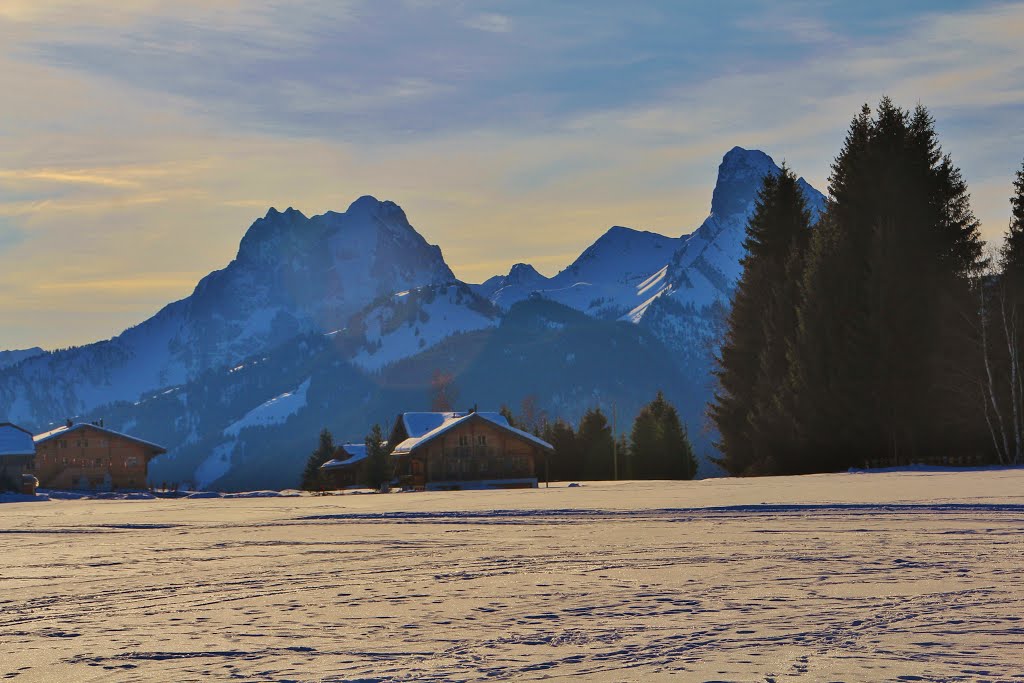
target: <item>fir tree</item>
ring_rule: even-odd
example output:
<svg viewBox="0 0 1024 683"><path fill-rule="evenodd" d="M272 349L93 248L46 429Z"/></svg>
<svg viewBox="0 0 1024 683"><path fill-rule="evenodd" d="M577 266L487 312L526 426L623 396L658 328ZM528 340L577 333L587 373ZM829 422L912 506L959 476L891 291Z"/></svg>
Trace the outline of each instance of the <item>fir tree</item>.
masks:
<svg viewBox="0 0 1024 683"><path fill-rule="evenodd" d="M583 475L583 466L579 448L576 441L576 434L571 425L559 419L546 424L543 433L543 439L552 445L554 452L550 457L550 475L553 480L561 481L581 479Z"/></svg>
<svg viewBox="0 0 1024 683"><path fill-rule="evenodd" d="M392 475L389 453L386 447L383 443L384 439L380 425L375 423L365 439L365 443L367 455L367 485L371 488L379 490L391 481Z"/></svg>
<svg viewBox="0 0 1024 683"><path fill-rule="evenodd" d="M655 413L654 406L657 401L643 407L634 420L630 436L630 449L631 477L638 479L658 479L656 472L661 455L661 427L659 417ZM662 397L659 391L658 399Z"/></svg>
<svg viewBox="0 0 1024 683"><path fill-rule="evenodd" d="M334 458L336 451L331 432L325 428L320 433L318 446L309 457L302 475L301 488L308 491L323 491L326 487L326 480L320 468L325 463Z"/></svg>
<svg viewBox="0 0 1024 683"><path fill-rule="evenodd" d="M681 423L677 411L659 391L655 399L642 408L634 422L629 450L632 455L633 477L641 479L691 479L696 475L697 463L685 428Z"/></svg>
<svg viewBox="0 0 1024 683"><path fill-rule="evenodd" d="M790 373L788 352L796 333L799 286L810 222L810 214L795 175L784 165L780 175L765 175L752 218L747 225L742 275L737 285L715 374L719 384L709 411L720 435L718 447L722 454L720 464L733 474L752 473L776 450L790 448L792 439L781 438L785 431L778 428L779 413L783 412L784 396Z"/></svg>
<svg viewBox="0 0 1024 683"><path fill-rule="evenodd" d="M613 454L614 440L610 426L606 417L599 408L594 408L587 411L582 418L576 435L577 445L582 457L583 463L582 478L590 480L613 480Z"/></svg>
<svg viewBox="0 0 1024 683"><path fill-rule="evenodd" d="M911 114L884 98L873 115L866 106L852 122L844 147L832 168L828 213L812 237L803 279L798 331L791 353L794 394L793 422L797 425L802 447L778 468L790 472L842 469L871 459L905 463L921 453L950 447L956 439L974 439L977 411L958 382L957 370L970 356L966 344L972 305L971 280L983 264L978 224L970 210L966 184L948 156L941 153L930 114L920 105Z"/></svg>
<svg viewBox="0 0 1024 683"><path fill-rule="evenodd" d="M1000 276L1019 303L1024 303L1024 164L1017 173L1014 182L1014 193L1011 199L1011 219L1000 254Z"/></svg>

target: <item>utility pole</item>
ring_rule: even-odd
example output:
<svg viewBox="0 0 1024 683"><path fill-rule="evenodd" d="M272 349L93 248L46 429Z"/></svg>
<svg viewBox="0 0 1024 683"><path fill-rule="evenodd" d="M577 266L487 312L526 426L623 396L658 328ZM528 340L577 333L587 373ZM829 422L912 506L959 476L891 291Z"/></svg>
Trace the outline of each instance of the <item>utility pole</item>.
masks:
<svg viewBox="0 0 1024 683"><path fill-rule="evenodd" d="M612 425L613 447L613 479L617 481L618 479L618 462L617 443L618 441L616 425L617 419L617 410L616 405L613 401L612 406Z"/></svg>

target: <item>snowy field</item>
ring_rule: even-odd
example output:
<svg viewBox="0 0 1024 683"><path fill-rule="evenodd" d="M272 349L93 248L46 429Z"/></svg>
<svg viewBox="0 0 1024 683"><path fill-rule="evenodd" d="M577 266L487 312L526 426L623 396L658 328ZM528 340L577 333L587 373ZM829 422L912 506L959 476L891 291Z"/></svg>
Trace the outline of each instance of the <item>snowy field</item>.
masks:
<svg viewBox="0 0 1024 683"><path fill-rule="evenodd" d="M186 681L212 679L279 681L438 681L571 679L601 681L1024 681L1024 470L950 473L884 473L690 482L625 482L522 491L185 500L64 500L0 504L0 676L17 681Z"/></svg>

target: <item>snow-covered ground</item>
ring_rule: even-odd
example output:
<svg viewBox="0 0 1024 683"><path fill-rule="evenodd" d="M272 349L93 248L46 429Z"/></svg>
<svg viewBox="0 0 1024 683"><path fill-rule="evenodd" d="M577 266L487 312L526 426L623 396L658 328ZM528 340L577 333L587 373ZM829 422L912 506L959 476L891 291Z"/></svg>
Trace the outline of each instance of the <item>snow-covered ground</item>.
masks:
<svg viewBox="0 0 1024 683"><path fill-rule="evenodd" d="M410 681L535 680L554 677L602 681L950 681L1013 680L1020 675L1024 640L1024 470L1001 471L857 473L790 478L589 484L537 490L219 499L113 501L75 500L4 504L0 513L0 673L27 681L186 680Z"/></svg>

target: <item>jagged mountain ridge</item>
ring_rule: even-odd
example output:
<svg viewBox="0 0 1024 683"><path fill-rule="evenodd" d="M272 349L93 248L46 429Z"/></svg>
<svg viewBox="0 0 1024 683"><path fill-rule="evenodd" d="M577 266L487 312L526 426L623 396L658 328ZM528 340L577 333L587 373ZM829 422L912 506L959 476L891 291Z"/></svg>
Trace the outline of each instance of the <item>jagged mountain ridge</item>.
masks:
<svg viewBox="0 0 1024 683"><path fill-rule="evenodd" d="M234 262L202 280L191 297L166 307L158 315L109 342L32 359L0 373L0 408L43 416L43 424L81 413L130 431L138 429L172 449L153 471L207 486L292 485L305 457L306 440L323 425L334 425L352 439L385 411L426 407L427 377L437 367L461 368L468 401L503 400L514 406L531 387L543 387L542 408L572 420L593 404L609 405L628 395L620 415L626 428L644 393L662 387L680 404L700 452L709 442L700 429L700 409L711 390L709 362L721 332L721 323L740 265L745 227L764 173L779 172L770 156L734 147L720 165L709 218L693 233L676 238L618 226L611 228L558 275L549 279L525 263L478 286L457 282L437 247L426 243L395 204L363 196L346 211L308 218L296 210L270 211L246 232ZM534 299L529 311L547 311L531 329L551 344L529 344L507 321L525 299ZM617 341L581 356L565 349L566 339L589 344L590 334ZM802 182L814 214L823 209L825 197ZM578 388L563 391L552 381L571 368ZM637 383L625 368L657 367L658 372ZM17 389L28 384L42 388L26 402ZM482 380L488 372L511 373L492 386ZM560 304L587 315L554 314ZM295 458L276 465L270 451ZM521 367L505 356L501 353L519 354ZM611 327L590 329L588 318ZM490 361L465 365L479 354ZM556 309L543 309L546 298Z"/></svg>
<svg viewBox="0 0 1024 683"><path fill-rule="evenodd" d="M551 278L546 278L527 264L517 264L507 276L490 278L476 290L503 309L532 295L539 295L593 315L624 318L639 323L654 300L663 296L673 297L680 306L699 310L727 304L740 273L746 224L753 211L763 177L768 174L777 175L782 169L762 151L734 147L724 157L719 167L709 215L698 229L679 238L618 226L610 228L572 264ZM801 178L797 181L803 191L814 220L825 210L826 197Z"/></svg>
<svg viewBox="0 0 1024 683"><path fill-rule="evenodd" d="M22 361L45 353L44 349L37 347L33 347L28 349L24 349L4 351L0 351L0 369L10 367Z"/></svg>
<svg viewBox="0 0 1024 683"><path fill-rule="evenodd" d="M205 370L232 363L310 331L327 332L342 327L352 315L378 297L406 289L455 281L437 246L427 244L396 204L365 196L356 200L344 213L329 212L309 218L293 208L282 212L273 209L252 225L242 238L236 258L224 268L203 278L190 296L167 306L151 318L108 341L33 357L0 373L0 414L38 428L113 401L134 399L155 388L185 383Z"/></svg>

